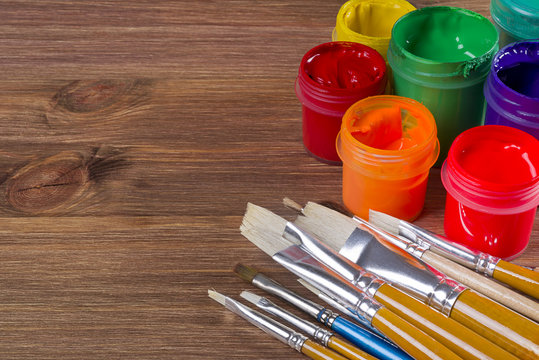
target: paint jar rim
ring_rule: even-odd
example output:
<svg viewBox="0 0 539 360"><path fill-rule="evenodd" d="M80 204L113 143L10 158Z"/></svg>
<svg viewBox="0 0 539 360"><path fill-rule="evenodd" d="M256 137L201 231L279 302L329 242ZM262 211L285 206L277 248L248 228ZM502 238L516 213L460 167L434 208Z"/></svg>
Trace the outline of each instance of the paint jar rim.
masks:
<svg viewBox="0 0 539 360"><path fill-rule="evenodd" d="M498 34L493 24L485 17L473 11L461 8L448 6L432 6L415 10L404 15L393 26L391 40L389 44L388 61L393 71L413 82L431 84L435 82L439 83L439 87L446 88L461 87L463 79L467 81L469 85L483 81L490 70L491 59L498 49ZM434 13L445 13L455 16L476 20L488 33L484 36L488 41L482 50L481 54L473 58L458 60L451 59L447 61L436 60L417 55L407 49L408 44L406 35L408 31L409 23L424 21Z"/></svg>
<svg viewBox="0 0 539 360"><path fill-rule="evenodd" d="M458 162L457 155L480 139L484 138L519 141L521 145L530 147L535 153L535 158L539 158L539 140L524 131L511 127L500 125L483 125L466 130L457 137L450 148L447 158L442 166L441 175L442 182L447 192L460 203L475 210L500 215L517 214L534 208L539 205L539 174L535 175L531 180L519 183L505 184L496 183L475 177ZM504 165L499 163L501 172Z"/></svg>
<svg viewBox="0 0 539 360"><path fill-rule="evenodd" d="M512 0L491 0L490 5L490 13L494 22L502 29L516 38L525 39L533 39L539 37L539 5L534 7L532 1Z"/></svg>
<svg viewBox="0 0 539 360"><path fill-rule="evenodd" d="M296 80L295 87L296 95L302 104L322 114L341 117L349 106L358 99L362 98L374 93L377 94L383 93L387 80L387 72L385 60L377 51L370 47L359 43L342 41L335 41L320 44L309 50L303 57L300 64ZM353 88L337 88L324 85L317 82L311 78L305 68L308 60L317 54L327 51L337 51L344 48L350 48L356 51L361 52L373 62L373 67L379 68L379 73L374 81L366 86Z"/></svg>
<svg viewBox="0 0 539 360"><path fill-rule="evenodd" d="M440 150L435 120L433 116L425 106L415 100L404 97L392 95L379 95L363 99L350 106L343 117L342 125L336 141L337 152L343 163L357 171L374 177L394 180L414 177L424 173L429 170L436 161ZM379 149L366 145L354 138L349 129L349 122L356 110L361 109L378 108L385 106L398 106L402 109L410 111L424 118L431 127L430 133L423 142L412 147L400 150L393 150ZM401 171L406 167L407 171Z"/></svg>

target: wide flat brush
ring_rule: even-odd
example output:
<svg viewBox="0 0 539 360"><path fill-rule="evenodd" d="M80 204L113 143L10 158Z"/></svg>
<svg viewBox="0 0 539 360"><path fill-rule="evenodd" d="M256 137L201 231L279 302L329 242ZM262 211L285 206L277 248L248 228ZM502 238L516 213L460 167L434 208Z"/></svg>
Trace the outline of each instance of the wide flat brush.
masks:
<svg viewBox="0 0 539 360"><path fill-rule="evenodd" d="M310 282L314 282L323 287L329 294L333 291L341 296L346 296L350 304L348 308L354 311L357 318L366 321L416 360L462 359L446 347L409 323L405 321L389 310L367 297L336 274L326 269L311 256L299 247L270 231L261 231L255 228L246 229L242 225L242 234L254 244L294 274Z"/></svg>
<svg viewBox="0 0 539 360"><path fill-rule="evenodd" d="M336 313L316 303L304 298L280 284L268 276L242 264L237 264L233 271L243 280L263 290L284 300L293 305L340 335L367 353L381 360L412 360L412 358L400 349L388 341L356 324L347 320ZM351 318L356 315L350 313Z"/></svg>
<svg viewBox="0 0 539 360"><path fill-rule="evenodd" d="M322 263L368 294L374 299L380 301L389 309L405 320L429 335L463 358L472 360L485 359L516 359L511 354L459 323L432 309L427 305L395 288L374 275L367 272L356 264L340 255L320 241L293 224L266 209L249 203L244 219L245 227L256 226L268 232L281 233L288 239L296 243ZM370 278L375 279L371 282L366 280Z"/></svg>
<svg viewBox="0 0 539 360"><path fill-rule="evenodd" d="M448 316L457 321L518 357L524 359L534 360L539 358L539 326L534 322L481 295L466 289L455 298L452 306L448 308ZM305 216L299 216L296 222L322 240L329 246L336 250L347 252L346 257L350 256L352 251L356 250L361 255L361 248L353 249L353 234L362 233L362 236L371 240L373 245L380 247L386 251L391 251L403 258L410 255L395 247L386 241L377 233L364 227L360 229L361 225L351 218L340 213L314 203L308 203L303 209L302 214ZM401 280L390 272L383 274L387 279L406 291L413 291L408 287L412 284L403 284ZM353 259L365 267L367 257L360 259ZM418 262L419 260L413 258L403 260L410 263ZM421 300L428 301L428 299L422 298Z"/></svg>
<svg viewBox="0 0 539 360"><path fill-rule="evenodd" d="M481 274L493 278L539 300L539 273L481 252L472 250L462 245L454 243L449 239L443 236L422 228L416 225L377 211L370 210L369 215L369 221L374 225L390 233L402 236L418 244L427 248L432 252L442 256L460 264Z"/></svg>
<svg viewBox="0 0 539 360"><path fill-rule="evenodd" d="M368 354L349 343L334 336L333 333L319 326L305 320L276 305L268 299L257 295L248 291L243 291L240 296L260 308L293 326L322 345L329 348L351 360L376 360L376 358Z"/></svg>
<svg viewBox="0 0 539 360"><path fill-rule="evenodd" d="M300 352L314 360L346 360L346 358L325 347L310 340L305 336L258 312L247 307L231 298L212 290L208 290L208 296L224 306L228 309L277 339L286 344L296 351Z"/></svg>

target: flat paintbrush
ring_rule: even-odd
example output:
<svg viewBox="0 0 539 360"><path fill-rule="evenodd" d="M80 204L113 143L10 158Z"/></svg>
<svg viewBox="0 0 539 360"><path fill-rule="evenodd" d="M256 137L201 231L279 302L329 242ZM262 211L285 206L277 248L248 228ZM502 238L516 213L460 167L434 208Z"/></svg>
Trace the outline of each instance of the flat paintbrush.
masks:
<svg viewBox="0 0 539 360"><path fill-rule="evenodd" d="M370 210L369 215L369 221L376 226L392 234L402 236L427 249L431 252L458 263L483 275L493 278L539 300L539 273L481 252L469 249L462 245L454 243L449 239L413 224L380 212ZM535 310L536 321L539 321L539 312ZM498 300L496 294L488 295L494 299ZM501 298L510 298L502 294ZM519 303L523 297L514 302ZM511 308L513 304L505 304ZM439 260L434 255L435 261Z"/></svg>
<svg viewBox="0 0 539 360"><path fill-rule="evenodd" d="M266 275L242 264L237 264L233 271L243 280L265 291L282 299L295 306L349 341L365 352L381 360L412 360L412 358L400 349L386 340L356 324L345 319L338 314L320 305L302 297L277 282ZM355 317L354 313L350 313L350 316Z"/></svg>
<svg viewBox="0 0 539 360"><path fill-rule="evenodd" d="M376 300L380 302L399 316L434 338L458 355L465 359L515 359L511 354L487 340L461 324L432 309L427 305L395 288L376 276L367 272L356 264L340 255L320 241L300 228L266 209L249 203L244 219L245 227L254 226L265 230L283 234L284 237L296 243L322 263L340 275ZM439 286L437 292L443 292L443 286ZM452 291L452 287L447 286L448 291ZM367 279L375 279L371 281Z"/></svg>
<svg viewBox="0 0 539 360"><path fill-rule="evenodd" d="M260 308L297 328L305 334L309 336L322 345L329 348L351 360L376 360L376 358L359 349L347 342L338 338L331 332L321 327L303 319L278 306L265 297L262 297L248 291L243 291L240 296Z"/></svg>
<svg viewBox="0 0 539 360"><path fill-rule="evenodd" d="M403 290L409 292L421 300L430 304L429 298L421 295L420 290L415 282L415 277L404 279L401 273L393 271L395 264L399 262L408 265L407 271L419 271L425 276L429 274L435 279L439 278L440 284L447 281L443 276L399 248L394 247L401 239L380 230L376 231L361 224L349 217L320 205L313 203L308 203L302 210L303 216L299 216L296 221L301 226L317 236L329 246L367 269L379 274ZM442 311L447 311L447 315L520 358L534 360L539 357L539 326L534 322L481 295L467 289L456 294L451 302L446 302L446 306ZM373 264L371 260L375 253L381 256L385 256L392 259L384 264ZM392 242L385 239L393 237Z"/></svg>
<svg viewBox="0 0 539 360"><path fill-rule="evenodd" d="M212 290L208 290L208 296L221 304L231 311L238 315L267 333L273 336L282 342L288 345L295 350L315 360L346 360L346 358L325 347L314 342L303 335L256 311L251 309L229 297Z"/></svg>
<svg viewBox="0 0 539 360"><path fill-rule="evenodd" d="M281 237L275 233L254 228L247 229L242 225L242 234L249 240L283 266L296 275L323 288L325 292L334 295L347 303L347 307L362 321L366 321L407 353L418 360L462 359L443 345L370 298L335 273L326 268L298 246Z"/></svg>

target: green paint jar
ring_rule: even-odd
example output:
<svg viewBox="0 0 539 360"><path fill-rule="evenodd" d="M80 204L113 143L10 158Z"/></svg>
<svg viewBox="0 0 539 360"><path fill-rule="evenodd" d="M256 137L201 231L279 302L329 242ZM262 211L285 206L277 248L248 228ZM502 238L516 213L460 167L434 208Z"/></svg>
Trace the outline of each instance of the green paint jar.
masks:
<svg viewBox="0 0 539 360"><path fill-rule="evenodd" d="M437 125L440 144L440 156L436 165L440 166L445 158L452 142L461 132L482 124L485 108L485 101L483 93L483 86L490 69L491 59L498 49L498 34L493 24L486 18L469 10L452 7L426 7L406 14L395 23L387 55L392 71L393 88L396 95L412 98L424 104L434 116Z"/></svg>
<svg viewBox="0 0 539 360"><path fill-rule="evenodd" d="M539 0L491 0L490 7L490 12L495 25L499 33L499 46L502 48L511 43L524 40L539 39Z"/></svg>

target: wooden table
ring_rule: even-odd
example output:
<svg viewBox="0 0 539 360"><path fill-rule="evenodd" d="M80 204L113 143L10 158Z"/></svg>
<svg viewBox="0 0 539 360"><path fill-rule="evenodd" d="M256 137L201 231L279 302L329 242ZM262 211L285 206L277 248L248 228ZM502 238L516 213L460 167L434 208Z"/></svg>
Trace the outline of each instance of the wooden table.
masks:
<svg viewBox="0 0 539 360"><path fill-rule="evenodd" d="M206 297L209 287L237 298L241 289L254 289L234 276L232 269L238 261L259 268L302 294L313 298L283 269L242 237L238 230L248 200L291 218L294 214L280 204L285 195L299 202L326 200L341 202L341 168L320 163L304 152L301 136L301 109L294 92L294 82L301 55L317 44L329 41L341 1L90 1L70 2L46 0L37 2L3 1L0 26L0 187L0 358L7 359L299 359L303 358ZM444 193L437 170L432 170L425 209L417 224L442 232ZM460 5L488 16L487 0L433 1L412 1L418 8L428 4ZM523 265L539 266L539 229L536 225L529 248L516 262Z"/></svg>

